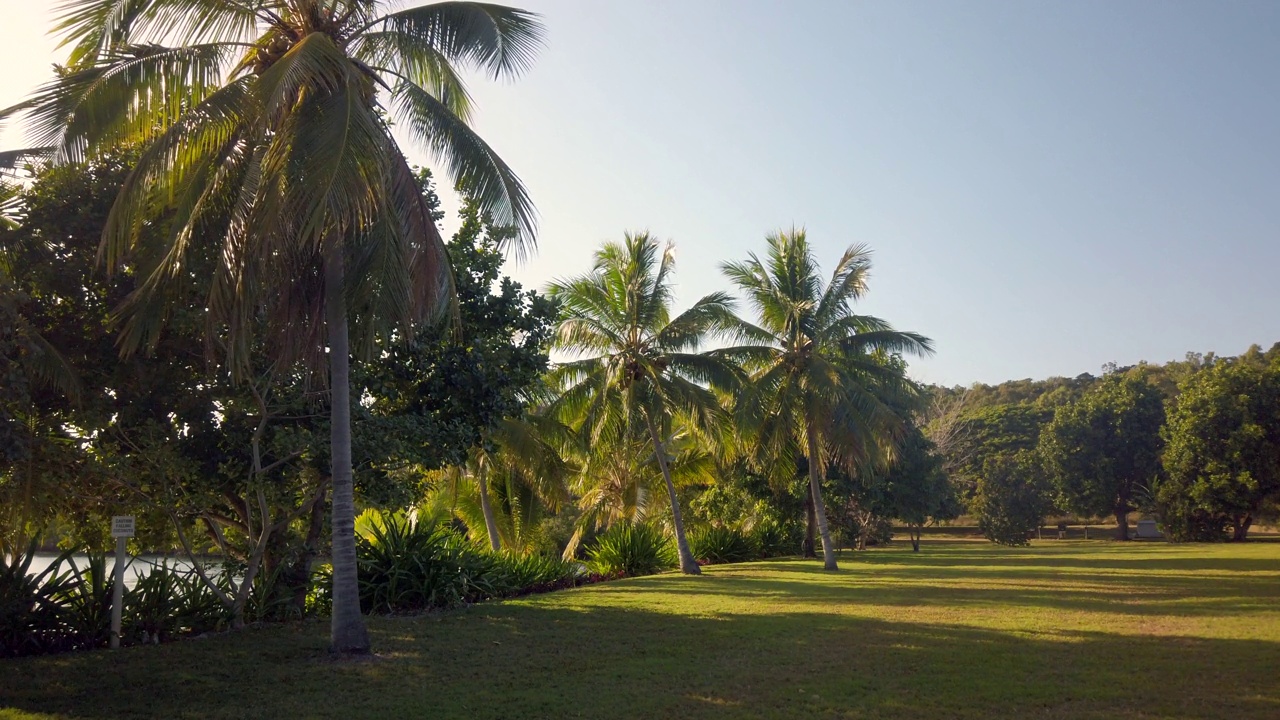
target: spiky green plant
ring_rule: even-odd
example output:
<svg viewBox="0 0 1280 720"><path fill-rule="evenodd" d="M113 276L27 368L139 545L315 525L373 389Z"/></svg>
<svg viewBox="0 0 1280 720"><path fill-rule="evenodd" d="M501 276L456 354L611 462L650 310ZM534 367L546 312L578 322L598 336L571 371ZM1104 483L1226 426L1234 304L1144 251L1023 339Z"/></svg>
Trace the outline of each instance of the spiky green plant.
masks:
<svg viewBox="0 0 1280 720"><path fill-rule="evenodd" d="M718 564L744 562L761 558L761 550L754 537L730 528L721 526L707 526L694 531L690 536L690 544L692 552L697 560L706 564Z"/></svg>
<svg viewBox="0 0 1280 720"><path fill-rule="evenodd" d="M677 551L672 545L671 539L656 528L648 524L618 523L596 538L595 542L587 551L588 565L593 572L608 576L617 575L636 576L653 574L678 565Z"/></svg>
<svg viewBox="0 0 1280 720"><path fill-rule="evenodd" d="M64 0L57 10L57 30L69 54L63 71L26 101L0 113L0 119L23 112L36 145L53 147L56 160L81 160L119 143L142 146L139 162L122 187L104 232L104 258L113 269L127 263L139 276L139 288L123 309L122 346L127 352L154 342L168 310L165 300L185 285L206 282L210 337L234 370L246 369L255 333L263 328L278 366L300 360L328 368L331 392L333 487L333 651L366 652L370 647L359 607L354 538L348 375L351 322L358 350L368 351L380 334L410 338L415 324L441 316L451 304L451 278L446 252L409 166L391 132L391 120L419 145L432 152L499 225L515 225L517 251L533 241L534 213L525 188L507 165L468 125L472 103L459 71L475 68L496 77L513 77L528 67L543 34L536 15L517 9L473 2L445 2L397 10L389 0ZM200 253L218 258L212 278L194 276L189 261ZM157 243L141 230L158 223L166 230Z"/></svg>

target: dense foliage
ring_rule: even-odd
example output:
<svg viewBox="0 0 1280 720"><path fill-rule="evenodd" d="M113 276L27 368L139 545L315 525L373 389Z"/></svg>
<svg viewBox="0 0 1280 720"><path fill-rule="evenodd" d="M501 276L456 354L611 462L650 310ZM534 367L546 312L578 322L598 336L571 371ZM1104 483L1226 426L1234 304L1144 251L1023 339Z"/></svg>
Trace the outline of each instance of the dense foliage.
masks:
<svg viewBox="0 0 1280 720"><path fill-rule="evenodd" d="M1176 404L1170 409L1164 435L1169 445L1164 458L1168 477L1157 487L1157 501L1170 533L1180 539L1217 539L1226 530L1234 540L1243 540L1254 522L1267 514L1274 518L1280 506L1280 358L1266 359L1255 354L1233 361L1221 361L1183 381Z"/></svg>
<svg viewBox="0 0 1280 720"><path fill-rule="evenodd" d="M608 576L638 576L652 574L678 565L678 554L671 539L652 526L645 524L620 523L613 526L597 537L594 544L588 548L586 554L588 565L593 572Z"/></svg>
<svg viewBox="0 0 1280 720"><path fill-rule="evenodd" d="M762 553L756 537L724 526L708 526L694 531L690 537L690 548L697 561L703 564L716 564L744 562L760 558Z"/></svg>
<svg viewBox="0 0 1280 720"><path fill-rule="evenodd" d="M1051 509L1048 485L1044 480L1036 457L1030 451L992 456L985 461L972 504L981 531L990 541L1011 546L1026 545Z"/></svg>
<svg viewBox="0 0 1280 720"><path fill-rule="evenodd" d="M574 565L558 559L535 554L525 555L485 552L449 527L413 521L403 515L378 515L366 526L357 543L362 608L367 612L409 612L450 608L489 599L575 586L581 578Z"/></svg>
<svg viewBox="0 0 1280 720"><path fill-rule="evenodd" d="M1143 372L1111 374L1076 401L1058 407L1053 418L1042 430L1039 441L1039 453L1047 473L1056 488L1060 507L1087 517L1111 514L1117 519L1117 539L1128 540L1128 514L1135 509L1136 496L1148 493L1161 472L1161 454L1163 443L1159 434L1165 418L1163 397Z"/></svg>

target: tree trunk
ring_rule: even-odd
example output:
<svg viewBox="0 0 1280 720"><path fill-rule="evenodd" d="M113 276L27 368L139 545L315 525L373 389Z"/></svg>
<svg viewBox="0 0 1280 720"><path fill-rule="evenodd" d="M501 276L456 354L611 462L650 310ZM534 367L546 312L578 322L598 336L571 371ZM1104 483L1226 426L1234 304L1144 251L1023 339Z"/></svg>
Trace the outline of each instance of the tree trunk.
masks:
<svg viewBox="0 0 1280 720"><path fill-rule="evenodd" d="M360 606L354 524L355 514L351 444L348 325L345 298L345 279L341 244L334 243L325 259L325 310L329 341L332 489L332 561L333 575L331 631L331 652L360 654L369 653L370 643Z"/></svg>
<svg viewBox="0 0 1280 720"><path fill-rule="evenodd" d="M299 619L305 617L307 597L310 589L312 566L323 530L323 522L326 509L326 488L321 488L318 492L318 496L313 503L308 519L308 529L301 549L296 559L286 570L282 578L291 592L290 608Z"/></svg>
<svg viewBox="0 0 1280 720"><path fill-rule="evenodd" d="M922 532L921 528L914 525L909 524L908 527L913 552L918 552L919 550Z"/></svg>
<svg viewBox="0 0 1280 720"><path fill-rule="evenodd" d="M813 501L813 508L820 537L822 544L825 570L838 570L836 559L835 550L830 535L821 492L821 463L817 438L814 428L817 423L809 422L806 433L808 437L810 490Z"/></svg>
<svg viewBox="0 0 1280 720"><path fill-rule="evenodd" d="M679 555L680 568L683 573L693 575L701 575L701 570L690 550L685 534L679 500L677 496L667 463L664 446L662 442L656 425L650 413L646 411L645 416L651 436L656 456L663 476L670 500Z"/></svg>
<svg viewBox="0 0 1280 720"><path fill-rule="evenodd" d="M816 558L816 521L811 492L805 492L806 523L805 534L802 549L802 556L805 558Z"/></svg>
<svg viewBox="0 0 1280 720"><path fill-rule="evenodd" d="M1251 514L1247 514L1240 518L1233 518L1233 541L1243 541L1247 539L1247 535L1252 523L1252 519Z"/></svg>
<svg viewBox="0 0 1280 720"><path fill-rule="evenodd" d="M497 525L488 490L487 476L481 463L476 475L480 498L481 507L485 522L491 548L495 553L502 549Z"/></svg>
<svg viewBox="0 0 1280 720"><path fill-rule="evenodd" d="M1117 508L1114 513L1117 523L1117 530L1116 539L1120 541L1126 541L1130 540L1129 531L1127 521L1128 510L1123 508Z"/></svg>

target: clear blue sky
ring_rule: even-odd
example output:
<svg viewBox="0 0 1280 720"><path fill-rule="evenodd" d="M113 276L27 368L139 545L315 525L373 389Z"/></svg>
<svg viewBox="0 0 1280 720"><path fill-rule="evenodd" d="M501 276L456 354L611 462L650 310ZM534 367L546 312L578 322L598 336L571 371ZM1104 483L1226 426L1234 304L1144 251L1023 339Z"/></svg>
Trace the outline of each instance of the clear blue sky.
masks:
<svg viewBox="0 0 1280 720"><path fill-rule="evenodd" d="M475 80L479 129L527 181L542 217L539 255L514 273L529 286L585 269L598 242L645 228L678 244L680 303L725 286L717 265L761 248L767 231L803 224L829 266L847 244L866 243L875 249L875 273L865 310L936 339L938 356L912 365L920 379L951 384L1097 372L1103 363L1177 359L1190 350L1232 354L1280 339L1280 2L728 2L527 0L549 26L548 44L533 72L512 85ZM0 82L0 104L16 100L45 73L52 48L36 35L45 9L27 6L9 18L0 64L23 69Z"/></svg>

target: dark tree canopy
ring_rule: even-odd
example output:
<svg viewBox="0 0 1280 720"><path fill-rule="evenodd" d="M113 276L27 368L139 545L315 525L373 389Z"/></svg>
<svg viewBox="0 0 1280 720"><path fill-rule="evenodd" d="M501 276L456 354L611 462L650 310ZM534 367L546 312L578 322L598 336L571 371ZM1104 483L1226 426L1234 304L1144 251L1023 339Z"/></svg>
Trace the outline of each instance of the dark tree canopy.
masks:
<svg viewBox="0 0 1280 720"><path fill-rule="evenodd" d="M1028 544L1028 534L1037 528L1052 508L1049 491L1034 453L1030 450L996 455L985 460L972 506L978 516L979 528L988 539L1001 544L1016 546Z"/></svg>
<svg viewBox="0 0 1280 720"><path fill-rule="evenodd" d="M1059 407L1041 433L1039 451L1046 473L1056 489L1060 508L1085 516L1115 515L1117 521L1117 537L1122 540L1128 540L1127 516L1135 507L1135 496L1149 488L1161 471L1160 453L1163 445L1159 432L1164 421L1164 406L1160 391L1141 370L1124 373L1112 373L1078 400Z"/></svg>
<svg viewBox="0 0 1280 720"><path fill-rule="evenodd" d="M179 509L185 518L216 507L221 515L235 515L227 500L244 494L253 433L262 415L254 391L262 393L272 413L260 439L265 464L288 457L268 474L273 507L297 506L328 475L328 427L322 383L310 371L258 364L251 378L237 382L205 352L204 300L194 292L174 309L152 352L121 357L112 312L133 289L135 276L127 269L108 277L98 263L102 229L119 185L130 172L132 153L120 152L85 165L42 169L22 195L21 226L0 229L0 249L7 272L1 312L9 312L57 348L75 374L79 391L75 404L55 383L27 381L16 333L0 336L3 369L16 380L5 384L2 412L24 422L4 422L5 449L0 491L29 499L37 515L60 520L64 536L100 546L106 515L128 511L140 515L142 542L161 549L174 543L168 518L154 510L156 504ZM546 347L556 310L549 300L502 276L500 244L511 231L496 227L469 201L461 213L462 226L449 244L458 290L457 323L425 329L412 344L389 343L378 361L357 366L352 397L372 400L355 403L357 480L365 504L400 505L419 496L423 469L440 467L464 456L488 426L521 412L524 392L537 382L547 363ZM16 473L13 462L39 452L38 476ZM428 205L439 207L427 173L419 183ZM74 428L85 441L72 443L63 428ZM30 428L46 428L43 437L31 437ZM194 260L189 271L196 274L204 267Z"/></svg>
<svg viewBox="0 0 1280 720"><path fill-rule="evenodd" d="M1165 433L1167 448L1163 461L1169 477L1159 484L1156 495L1166 532L1178 539L1212 539L1221 537L1224 527L1230 530L1232 539L1243 540L1260 512L1280 494L1280 358L1268 358L1257 352L1235 360L1219 361L1187 378L1181 385L1178 400L1169 408Z"/></svg>

